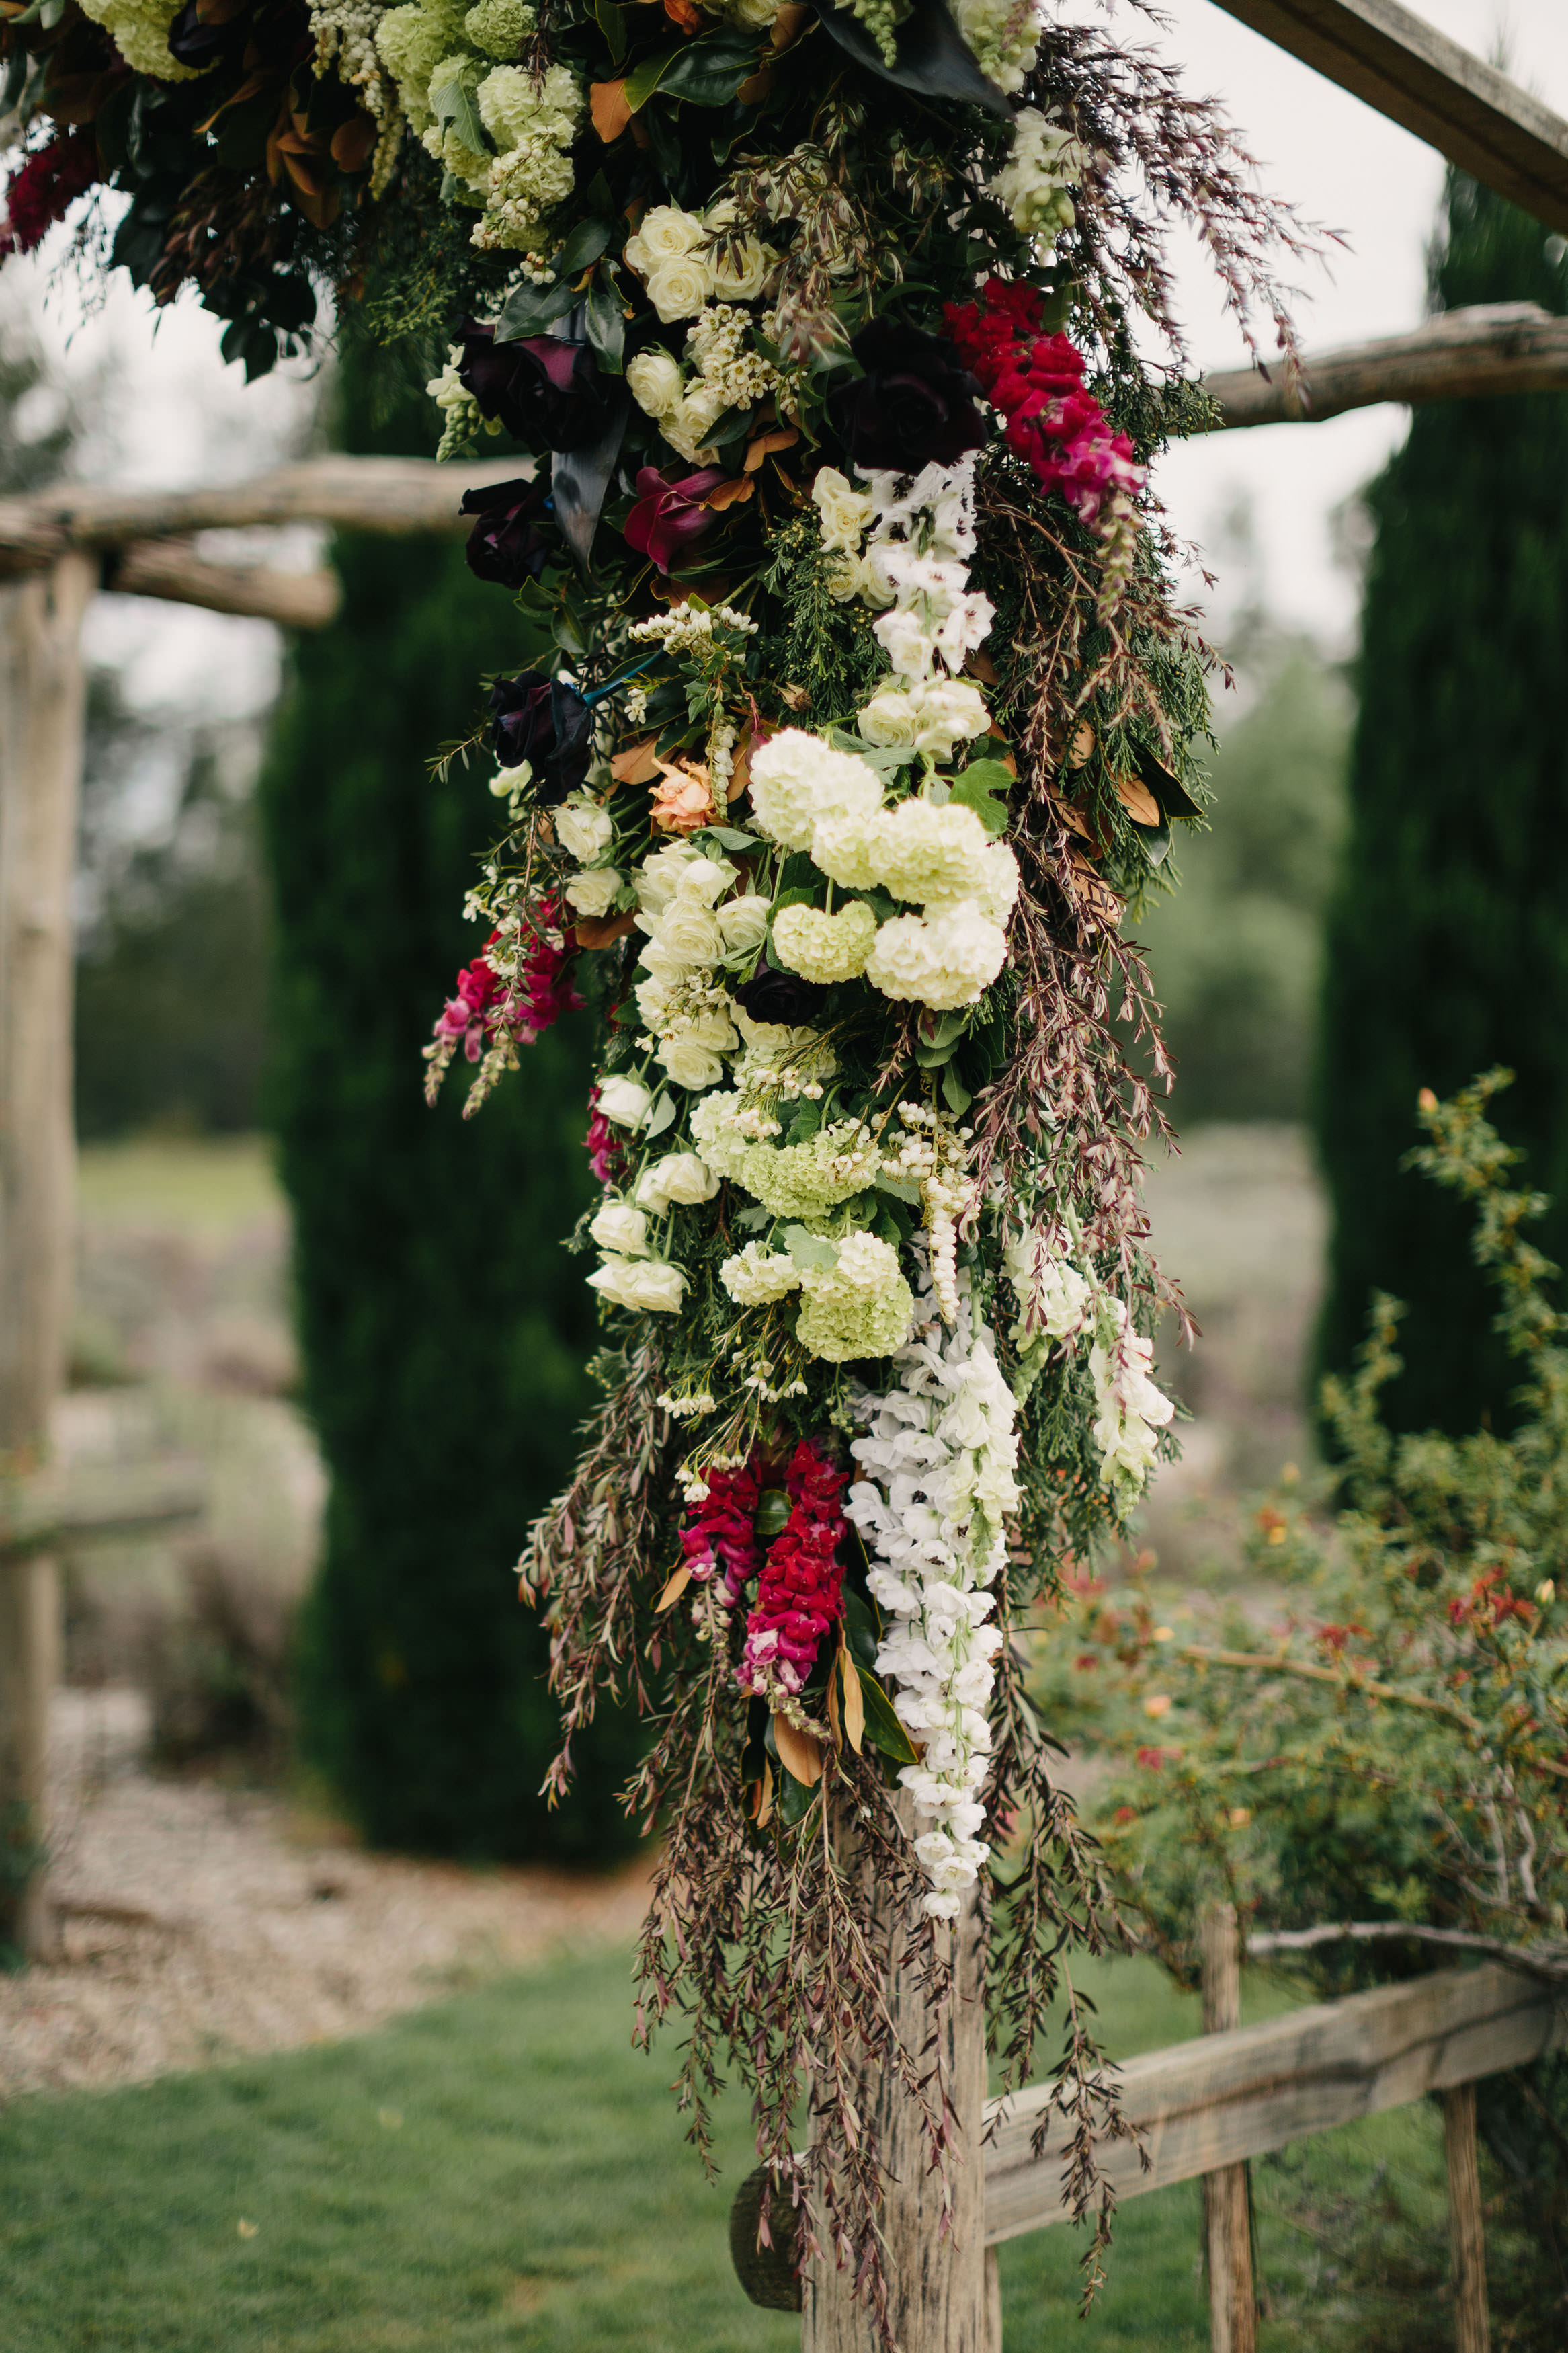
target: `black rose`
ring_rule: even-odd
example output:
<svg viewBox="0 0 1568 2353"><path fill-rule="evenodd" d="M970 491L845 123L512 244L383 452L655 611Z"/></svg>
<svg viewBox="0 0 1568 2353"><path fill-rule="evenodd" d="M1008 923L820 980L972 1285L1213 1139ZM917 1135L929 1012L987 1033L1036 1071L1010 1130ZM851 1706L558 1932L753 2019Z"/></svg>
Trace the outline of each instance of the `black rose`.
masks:
<svg viewBox="0 0 1568 2353"><path fill-rule="evenodd" d="M828 401L834 424L850 457L862 470L887 470L912 475L930 463L950 465L984 441L985 429L975 405L982 389L976 378L961 364L952 343L917 329L874 319L854 337L850 348L864 371L862 377L840 386Z"/></svg>
<svg viewBox="0 0 1568 2353"><path fill-rule="evenodd" d="M753 976L730 992L733 998L754 1021L796 1027L808 1023L819 1010L828 993L827 988L773 965L764 955Z"/></svg>
<svg viewBox="0 0 1568 2353"><path fill-rule="evenodd" d="M248 13L231 10L222 22L206 16L201 13L200 0L187 0L172 21L166 45L172 57L185 67L199 69L209 66L218 58L244 46L251 32Z"/></svg>
<svg viewBox="0 0 1568 2353"><path fill-rule="evenodd" d="M590 760L592 717L588 704L575 690L536 670L510 679L496 681L490 689L491 744L503 766L513 769L526 760L531 766L535 802L542 807L558 806L584 779Z"/></svg>
<svg viewBox="0 0 1568 2353"><path fill-rule="evenodd" d="M459 512L479 517L466 547L468 565L478 578L517 589L529 578L538 579L550 554L552 542L538 525L545 512L545 494L540 485L518 479L466 492Z"/></svg>
<svg viewBox="0 0 1568 2353"><path fill-rule="evenodd" d="M587 446L601 438L609 414L610 393L590 345L550 334L498 344L494 328L464 319L458 328L463 354L457 372L485 417L499 420L509 433L531 448L563 451Z"/></svg>

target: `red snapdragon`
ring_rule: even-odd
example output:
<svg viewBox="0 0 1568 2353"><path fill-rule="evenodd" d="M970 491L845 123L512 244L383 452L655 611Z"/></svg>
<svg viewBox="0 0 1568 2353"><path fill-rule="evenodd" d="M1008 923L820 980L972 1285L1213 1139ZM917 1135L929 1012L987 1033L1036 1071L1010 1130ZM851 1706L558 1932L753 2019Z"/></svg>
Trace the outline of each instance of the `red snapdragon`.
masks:
<svg viewBox="0 0 1568 2353"><path fill-rule="evenodd" d="M1113 433L1100 403L1084 388L1085 361L1066 334L1040 332L1040 293L1026 284L992 278L984 284L983 304L946 305L944 316L949 334L992 402L1005 418L1005 438L1027 461L1045 488L1058 491L1081 520L1109 539L1125 530L1125 499L1141 489L1146 477L1125 434Z"/></svg>
<svg viewBox="0 0 1568 2353"><path fill-rule="evenodd" d="M784 1481L793 1506L784 1529L769 1548L762 1567L757 1599L748 1619L746 1640L738 1679L743 1690L764 1694L776 1690L792 1696L805 1688L824 1635L843 1614L843 1567L837 1555L847 1525L840 1504L848 1475L834 1467L812 1440L798 1443Z"/></svg>
<svg viewBox="0 0 1568 2353"><path fill-rule="evenodd" d="M761 1546L754 1525L763 1488L761 1457L755 1451L743 1465L706 1472L707 1495L690 1506L681 1535L682 1555L695 1582L707 1582L721 1569L723 1599L729 1606L736 1602L762 1566Z"/></svg>
<svg viewBox="0 0 1568 2353"><path fill-rule="evenodd" d="M509 1038L516 1044L531 1044L567 1010L580 1008L584 1002L568 977L575 944L560 927L560 908L553 897L539 901L519 974L510 982L496 968L489 955L502 937L499 931L491 933L484 952L458 975L456 995L447 1002L434 1027L434 1038L451 1050L460 1044L468 1061L477 1061L487 1048Z"/></svg>

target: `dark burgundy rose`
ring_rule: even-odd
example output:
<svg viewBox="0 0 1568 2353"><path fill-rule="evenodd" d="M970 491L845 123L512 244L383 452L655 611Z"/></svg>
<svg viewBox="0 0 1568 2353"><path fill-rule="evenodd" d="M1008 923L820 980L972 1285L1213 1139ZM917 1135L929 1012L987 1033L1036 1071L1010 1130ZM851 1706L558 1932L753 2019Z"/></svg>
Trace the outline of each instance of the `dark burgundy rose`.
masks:
<svg viewBox="0 0 1568 2353"><path fill-rule="evenodd" d="M962 365L952 343L915 328L874 319L854 337L850 348L865 372L859 379L842 385L829 397L830 415L849 455L860 468L913 474L931 462L949 466L984 439L985 428L975 405L982 393L977 378Z"/></svg>
<svg viewBox="0 0 1568 2353"><path fill-rule="evenodd" d="M251 32L248 13L231 9L221 22L203 16L199 0L187 0L174 19L167 37L167 45L171 57L186 67L199 69L245 45Z"/></svg>
<svg viewBox="0 0 1568 2353"><path fill-rule="evenodd" d="M809 1023L818 1012L828 993L827 988L773 965L764 955L752 976L730 991L733 998L754 1021L796 1027Z"/></svg>
<svg viewBox="0 0 1568 2353"><path fill-rule="evenodd" d="M640 470L637 480L637 499L625 526L625 538L635 550L647 556L660 571L668 574L682 551L711 529L719 516L701 501L728 477L721 467L703 468L671 483L657 470L648 466Z"/></svg>
<svg viewBox="0 0 1568 2353"><path fill-rule="evenodd" d="M553 543L538 524L545 511L545 494L541 485L519 479L466 492L459 512L479 517L466 547L468 565L479 579L517 589L529 578L539 578Z"/></svg>
<svg viewBox="0 0 1568 2353"><path fill-rule="evenodd" d="M526 759L531 765L534 800L541 807L555 807L584 780L591 754L591 710L582 696L574 689L536 670L494 682L490 691L491 744L503 766L515 768Z"/></svg>
<svg viewBox="0 0 1568 2353"><path fill-rule="evenodd" d="M457 373L486 418L498 419L510 435L535 448L568 450L589 445L603 434L609 412L609 396L594 351L587 343L549 334L498 344L494 328L464 318L458 328L463 352Z"/></svg>

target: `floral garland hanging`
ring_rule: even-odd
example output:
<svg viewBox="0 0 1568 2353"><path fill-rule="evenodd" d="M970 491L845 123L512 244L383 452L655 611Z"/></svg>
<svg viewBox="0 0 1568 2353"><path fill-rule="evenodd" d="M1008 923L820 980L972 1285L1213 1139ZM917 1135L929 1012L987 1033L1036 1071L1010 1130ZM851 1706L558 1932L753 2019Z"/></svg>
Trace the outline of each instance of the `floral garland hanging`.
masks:
<svg viewBox="0 0 1568 2353"><path fill-rule="evenodd" d="M885 2332L878 2154L858 2090L868 2068L893 2071L926 2115L934 2165L950 2161L945 2087L889 2022L888 1968L917 1968L936 2009L952 1996L947 1925L979 1905L990 1919L990 1999L1011 2082L1026 2076L1069 1949L1109 1926L1095 1855L1050 1780L1011 1634L1136 1504L1173 1420L1151 1372L1155 1317L1181 1303L1150 1259L1138 1176L1169 1076L1145 972L1120 922L1168 879L1173 830L1199 816L1207 656L1177 610L1147 468L1165 439L1209 421L1171 311L1165 224L1197 227L1245 330L1259 308L1289 340L1268 257L1305 247L1216 120L1149 53L1032 0L9 0L0 46L22 155L9 180L9 245L27 250L72 206L79 241L167 299L194 283L253 373L307 338L323 287L385 339L441 336L432 389L443 456L504 437L519 453L466 501L472 570L515 595L521 656L462 755L493 756L500 833L468 905L488 935L434 1025L428 1086L466 1059L472 1112L562 1011L587 1001L603 1022L586 1143L602 1198L578 1234L605 1313L604 1400L573 1484L531 1534L523 1588L548 1613L566 1736L554 1786L601 1697L632 1697L654 1727L631 1799L665 1838L642 1959L642 2031L685 2020L683 2087L700 2144L724 2057L751 2091L773 2194L799 2211L799 2254L849 2253ZM1114 2119L1079 2024L1059 2066L1076 2211L1097 2204L1094 2129ZM1137 323L1164 336L1172 365L1140 359ZM805 2154L791 2140L803 2093L814 2121Z"/></svg>

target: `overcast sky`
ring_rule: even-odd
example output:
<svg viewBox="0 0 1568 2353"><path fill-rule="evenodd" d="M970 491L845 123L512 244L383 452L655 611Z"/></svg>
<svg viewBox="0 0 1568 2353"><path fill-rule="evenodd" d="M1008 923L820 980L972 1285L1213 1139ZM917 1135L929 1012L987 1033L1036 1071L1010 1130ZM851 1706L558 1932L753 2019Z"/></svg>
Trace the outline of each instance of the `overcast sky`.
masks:
<svg viewBox="0 0 1568 2353"><path fill-rule="evenodd" d="M1443 164L1433 152L1226 15L1212 0L1166 0L1168 30L1151 37L1184 66L1189 89L1220 97L1259 165L1264 185L1347 240L1329 268L1311 271L1296 314L1307 352L1409 328L1423 315L1425 252L1439 198ZM72 375L108 376L110 439L94 454L92 471L125 481L169 483L243 472L270 461L307 424L312 396L308 370L295 366L253 388L217 358L218 324L187 301L158 318L121 283L99 316L85 320L68 288L58 290L42 319L47 343ZM1223 602L1257 595L1341 650L1354 629L1354 589L1331 558L1329 515L1373 473L1405 428L1406 411L1384 407L1331 421L1212 436L1169 454L1158 482L1179 532L1217 552L1219 518L1242 492L1253 501L1259 553L1255 572L1227 554ZM275 663L266 626L152 608L136 599L102 599L94 634L102 649L132 656L142 694L203 694L248 702L268 691ZM1568 116L1568 0L1423 0L1428 20L1483 56L1503 41L1512 74ZM1183 255L1182 290L1194 357L1205 367L1238 366L1246 358L1201 255ZM43 273L26 278L35 307L42 301ZM1112 13L1131 29L1134 12L1120 4Z"/></svg>

